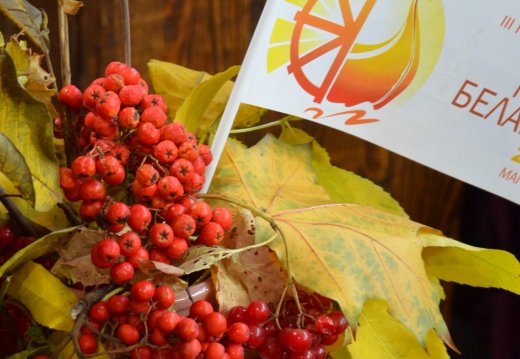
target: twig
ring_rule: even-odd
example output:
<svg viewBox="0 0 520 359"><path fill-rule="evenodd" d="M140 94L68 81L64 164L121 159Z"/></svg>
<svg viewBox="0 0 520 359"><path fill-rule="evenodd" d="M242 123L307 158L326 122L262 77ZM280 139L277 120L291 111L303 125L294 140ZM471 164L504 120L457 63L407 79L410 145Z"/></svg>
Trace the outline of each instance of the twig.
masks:
<svg viewBox="0 0 520 359"><path fill-rule="evenodd" d="M58 9L59 31L60 46L61 56L61 68L62 86L71 84L71 75L70 58L69 39L68 20L67 16L64 11L63 6L62 0L58 0Z"/></svg>
<svg viewBox="0 0 520 359"><path fill-rule="evenodd" d="M14 202L10 198L2 187L0 187L0 201L8 211L11 218L15 220L22 230L26 235L36 237L36 232L33 226L28 220L21 212Z"/></svg>
<svg viewBox="0 0 520 359"><path fill-rule="evenodd" d="M75 211L66 203L62 202L58 202L57 205L64 213L68 220L73 226L77 226L82 224L83 222L77 215Z"/></svg>
<svg viewBox="0 0 520 359"><path fill-rule="evenodd" d="M124 57L126 65L131 66L131 35L130 16L129 5L128 0L120 0L122 33L124 45Z"/></svg>

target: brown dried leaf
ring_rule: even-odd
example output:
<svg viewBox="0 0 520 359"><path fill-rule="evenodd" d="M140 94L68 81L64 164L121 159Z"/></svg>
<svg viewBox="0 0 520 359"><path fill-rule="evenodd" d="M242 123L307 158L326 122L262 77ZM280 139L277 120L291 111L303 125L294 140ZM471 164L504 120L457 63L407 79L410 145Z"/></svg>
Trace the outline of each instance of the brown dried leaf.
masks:
<svg viewBox="0 0 520 359"><path fill-rule="evenodd" d="M79 11L79 9L85 4L81 1L73 0L61 0L61 5L65 14L70 15L76 15Z"/></svg>
<svg viewBox="0 0 520 359"><path fill-rule="evenodd" d="M98 269L92 265L90 257L91 248L104 237L104 233L100 231L88 229L82 229L67 242L61 246L57 247L56 250L60 257L51 270L52 273L59 277L68 279L71 283L81 283L85 286L89 286L110 283L110 277L109 270L102 270Z"/></svg>

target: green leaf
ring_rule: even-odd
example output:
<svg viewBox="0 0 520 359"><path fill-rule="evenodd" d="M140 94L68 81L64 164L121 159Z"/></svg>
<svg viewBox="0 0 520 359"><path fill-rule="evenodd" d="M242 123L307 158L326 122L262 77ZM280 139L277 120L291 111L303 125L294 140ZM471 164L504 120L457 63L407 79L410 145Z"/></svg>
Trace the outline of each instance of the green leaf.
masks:
<svg viewBox="0 0 520 359"><path fill-rule="evenodd" d="M163 97L169 108L168 116L170 121L177 120L176 113L190 93L202 83L213 77L205 72L196 71L176 64L154 60L148 61L148 67L154 90ZM199 121L204 124L204 128L209 128L222 114L233 87L233 81L226 81L206 107L201 119ZM266 110L259 107L243 104L240 107L234 122L234 127L249 127L258 122L263 114Z"/></svg>
<svg viewBox="0 0 520 359"><path fill-rule="evenodd" d="M427 271L430 275L446 281L450 281L480 287L491 287L504 289L520 295L520 264L513 254L502 250L486 249L470 246L443 236L432 230L425 229L421 232L420 237L424 245L423 256Z"/></svg>
<svg viewBox="0 0 520 359"><path fill-rule="evenodd" d="M58 244L66 241L73 236L79 227L73 227L63 230L57 231L40 238L26 247L20 250L15 254L6 262L0 267L0 278L7 274L13 273L17 269L26 262L53 252Z"/></svg>
<svg viewBox="0 0 520 359"><path fill-rule="evenodd" d="M340 203L352 203L370 206L376 208L400 215L407 216L403 209L396 200L379 186L368 180L354 173L332 165L328 154L324 148L320 146L316 140L301 129L293 128L284 128L279 138L288 144L312 144L313 153L312 160L312 164L315 170L320 185L324 187L333 202Z"/></svg>
<svg viewBox="0 0 520 359"><path fill-rule="evenodd" d="M203 82L190 93L178 110L176 116L176 120L186 125L187 129L197 135L207 130L211 126L211 122L202 122L203 115L214 97L224 84L238 74L240 67L238 66L232 66L225 71L217 74Z"/></svg>
<svg viewBox="0 0 520 359"><path fill-rule="evenodd" d="M25 0L0 0L0 11L25 33L35 45L46 52L49 47L49 31L47 27L47 16L43 10L41 10L30 4L30 2Z"/></svg>
<svg viewBox="0 0 520 359"><path fill-rule="evenodd" d="M7 293L22 303L30 312L35 321L52 329L69 331L73 328L74 322L70 314L73 306L78 300L71 290L42 266L31 261L24 264L13 276Z"/></svg>
<svg viewBox="0 0 520 359"><path fill-rule="evenodd" d="M30 171L22 155L9 139L4 134L0 132L0 170L17 188L24 199L28 201L34 206L35 200L35 193Z"/></svg>
<svg viewBox="0 0 520 359"><path fill-rule="evenodd" d="M2 106L0 110L0 131L6 135L22 154L31 172L36 195L35 210L44 212L50 209L62 198L58 175L58 165L54 149L52 126L52 119L45 105L37 101L18 84L14 66L9 56L5 51L0 49L0 102Z"/></svg>

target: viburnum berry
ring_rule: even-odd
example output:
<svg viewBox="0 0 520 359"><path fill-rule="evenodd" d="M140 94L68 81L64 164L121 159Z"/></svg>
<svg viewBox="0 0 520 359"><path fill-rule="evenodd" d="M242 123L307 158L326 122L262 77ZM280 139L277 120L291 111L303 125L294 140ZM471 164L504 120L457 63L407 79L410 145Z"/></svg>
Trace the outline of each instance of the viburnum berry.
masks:
<svg viewBox="0 0 520 359"><path fill-rule="evenodd" d="M58 95L59 101L70 109L74 111L78 111L81 107L83 103L83 95L79 89L74 85L67 85L60 89Z"/></svg>
<svg viewBox="0 0 520 359"><path fill-rule="evenodd" d="M318 333L323 334L331 334L335 333L335 326L334 319L333 319L327 315L320 315L315 319L314 326L315 329Z"/></svg>
<svg viewBox="0 0 520 359"><path fill-rule="evenodd" d="M197 320L203 320L205 317L214 312L214 309L211 303L205 300L196 300L190 307L189 312L189 316L194 319Z"/></svg>
<svg viewBox="0 0 520 359"><path fill-rule="evenodd" d="M250 327L249 325L250 334L249 338L247 342L247 347L250 348L254 349L260 347L265 339L266 335L265 330L262 325L251 325ZM229 318L228 316L228 320L229 322Z"/></svg>
<svg viewBox="0 0 520 359"><path fill-rule="evenodd" d="M161 128L165 123L167 119L167 117L164 111L158 106L152 106L145 109L144 110L141 115L141 121L146 123L150 123L154 125L157 129Z"/></svg>
<svg viewBox="0 0 520 359"><path fill-rule="evenodd" d="M133 107L126 107L120 111L118 115L118 123L121 128L128 129L134 129L139 125L140 121L140 115L138 111Z"/></svg>
<svg viewBox="0 0 520 359"><path fill-rule="evenodd" d="M106 91L99 99L96 104L96 111L103 117L107 119L111 119L115 117L119 113L121 105L121 102L118 95L112 91Z"/></svg>
<svg viewBox="0 0 520 359"><path fill-rule="evenodd" d="M138 234L132 231L128 231L120 236L117 240L120 247L120 251L122 255L127 256L131 256L135 254L140 249L142 245L141 240Z"/></svg>
<svg viewBox="0 0 520 359"><path fill-rule="evenodd" d="M109 319L110 315L109 307L108 306L107 302L103 301L99 301L95 303L94 303L89 310L89 318L94 321L101 323L104 322Z"/></svg>
<svg viewBox="0 0 520 359"><path fill-rule="evenodd" d="M152 350L150 346L145 345L137 348L131 351L130 356L131 359L151 359L152 357Z"/></svg>
<svg viewBox="0 0 520 359"><path fill-rule="evenodd" d="M181 318L176 312L172 311L165 311L165 313L158 318L157 321L157 327L162 331L165 333L169 333L175 330L176 327L181 320Z"/></svg>
<svg viewBox="0 0 520 359"><path fill-rule="evenodd" d="M83 354L92 354L97 352L98 348L98 344L96 339L93 335L87 334L83 334L85 335L80 335L78 338L78 344L80 349Z"/></svg>
<svg viewBox="0 0 520 359"><path fill-rule="evenodd" d="M200 329L199 326L195 320L191 318L183 318L177 325L175 331L180 338L185 341L189 341L194 339L198 337Z"/></svg>
<svg viewBox="0 0 520 359"><path fill-rule="evenodd" d="M203 244L208 246L212 246L220 244L224 238L224 231L219 223L213 222L209 222L203 226L198 237L198 241Z"/></svg>
<svg viewBox="0 0 520 359"><path fill-rule="evenodd" d="M269 314L269 309L268 304L264 302L259 300L253 300L247 306L245 315L247 324L252 325L259 324L264 322L268 320Z"/></svg>
<svg viewBox="0 0 520 359"><path fill-rule="evenodd" d="M121 285L129 281L134 277L135 273L134 267L128 261L124 261L116 264L112 266L110 272L112 280L117 284Z"/></svg>
<svg viewBox="0 0 520 359"><path fill-rule="evenodd" d="M161 308L165 309L170 307L174 304L175 300L175 294L173 290L170 286L165 285L161 285L156 288L155 293L153 298L156 303L157 307L161 309Z"/></svg>
<svg viewBox="0 0 520 359"><path fill-rule="evenodd" d="M242 306L235 306L230 309L230 310L227 317L228 324L232 324L236 322L245 322L246 314L245 314L247 310L246 307Z"/></svg>
<svg viewBox="0 0 520 359"><path fill-rule="evenodd" d="M141 233L147 229L152 219L152 216L150 210L142 204L135 204L130 207L130 217L128 221L128 225L137 233Z"/></svg>
<svg viewBox="0 0 520 359"><path fill-rule="evenodd" d="M244 349L242 345L238 344L231 343L226 346L226 352L229 356L229 359L244 359L245 353L244 354Z"/></svg>
<svg viewBox="0 0 520 359"><path fill-rule="evenodd" d="M309 331L303 329L295 328L283 328L278 335L278 339L283 347L287 348L294 352L302 352L307 350L311 348L312 342L312 336Z"/></svg>
<svg viewBox="0 0 520 359"><path fill-rule="evenodd" d="M171 163L177 159L178 155L178 149L176 145L171 141L167 140L163 140L155 146L153 154L156 159L162 164L167 164Z"/></svg>
<svg viewBox="0 0 520 359"><path fill-rule="evenodd" d="M137 138L140 143L147 146L152 146L157 144L160 140L160 130L155 127L152 123L148 122L143 123L142 120L137 128L136 133Z"/></svg>
<svg viewBox="0 0 520 359"><path fill-rule="evenodd" d="M13 241L15 237L13 229L6 223L5 223L1 225L0 226L0 253L4 248L8 248Z"/></svg>
<svg viewBox="0 0 520 359"><path fill-rule="evenodd" d="M221 343L215 342L211 342L207 347L204 352L205 356L206 359L221 359L224 357L225 351L225 347Z"/></svg>
<svg viewBox="0 0 520 359"><path fill-rule="evenodd" d="M130 291L132 300L137 302L141 302L146 301L152 299L155 293L155 286L153 282L149 280L142 280L133 284Z"/></svg>
<svg viewBox="0 0 520 359"><path fill-rule="evenodd" d="M96 163L94 159L89 156L78 156L72 161L71 168L73 175L77 177L84 178L93 177L96 173Z"/></svg>
<svg viewBox="0 0 520 359"><path fill-rule="evenodd" d="M349 324L346 318L342 312L340 311L333 311L328 314L329 315L327 316L334 320L335 332L336 334L340 334L344 332L348 326Z"/></svg>
<svg viewBox="0 0 520 359"><path fill-rule="evenodd" d="M130 324L123 324L118 327L117 332L117 337L125 344L129 346L134 344L138 342L140 338L140 336L139 332L136 327Z"/></svg>
<svg viewBox="0 0 520 359"><path fill-rule="evenodd" d="M190 359L194 359L198 357L202 350L201 342L197 339L191 339L193 340L182 342L180 344L180 351L182 358Z"/></svg>
<svg viewBox="0 0 520 359"><path fill-rule="evenodd" d="M103 94L105 92L106 92L105 88L101 86L96 84L93 84L88 87L87 87L83 93L83 100L86 105L90 108L95 108L96 104L96 103Z"/></svg>
<svg viewBox="0 0 520 359"><path fill-rule="evenodd" d="M123 106L137 106L142 100L144 96L141 86L139 84L135 85L126 85L121 88L119 92L119 97Z"/></svg>
<svg viewBox="0 0 520 359"><path fill-rule="evenodd" d="M242 344L246 343L249 339L250 335L250 330L248 325L242 322L236 322L232 324L231 324L227 330L226 332L228 336L229 339L233 342L238 344Z"/></svg>
<svg viewBox="0 0 520 359"><path fill-rule="evenodd" d="M164 332L157 328L156 328L154 329L153 329L151 334L149 337L149 342L154 345L159 346L164 346L169 343Z"/></svg>
<svg viewBox="0 0 520 359"><path fill-rule="evenodd" d="M227 322L226 318L222 313L218 312L212 312L207 315L203 318L204 328L205 331L208 335L216 337L220 336L226 332L227 326Z"/></svg>

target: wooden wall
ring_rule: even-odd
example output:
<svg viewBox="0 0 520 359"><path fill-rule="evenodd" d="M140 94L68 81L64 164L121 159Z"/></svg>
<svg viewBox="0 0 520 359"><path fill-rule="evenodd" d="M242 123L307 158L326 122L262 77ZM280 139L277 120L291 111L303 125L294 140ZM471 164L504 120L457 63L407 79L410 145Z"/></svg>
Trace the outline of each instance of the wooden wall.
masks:
<svg viewBox="0 0 520 359"><path fill-rule="evenodd" d="M308 122L305 126L330 153L334 164L362 175L382 186L398 200L412 219L441 230L448 236L470 243L520 252L514 240L514 226L520 218L519 207L409 160L349 135ZM146 62L152 58L176 63L196 69L214 73L241 62L264 4L264 0L130 0L132 34L132 63L146 78ZM73 81L82 88L101 74L105 65L112 60L123 60L123 51L118 0L99 1L85 0L86 5L78 16L70 18ZM513 340L504 339L503 332L518 328L518 319L514 325L507 309L519 304L518 300L506 294L504 298L511 303L502 308L502 321L497 321L495 304L498 297L505 294L481 290L461 294L448 285L446 290L451 293L444 309L452 331L455 341L465 342L469 332L469 342L479 340L485 348L472 353L471 346L460 348L471 353L467 358L490 357L487 353L492 344L495 352L501 348L501 358L508 358ZM56 10L56 1L30 1L49 13L55 67L59 67ZM472 311L461 316L457 313L471 302L478 303L476 312L485 312L484 327L474 323ZM482 232L493 238L483 244L475 240ZM486 303L480 303L481 296L486 298Z"/></svg>

